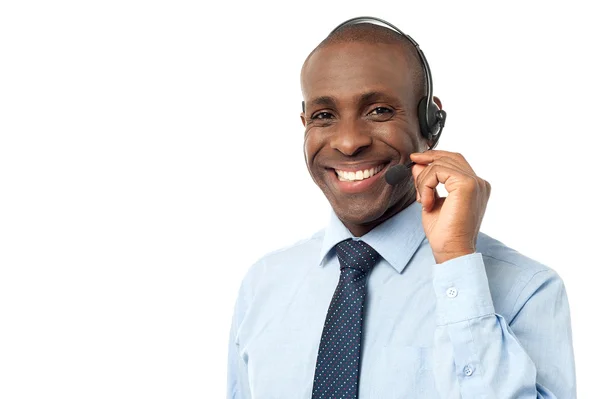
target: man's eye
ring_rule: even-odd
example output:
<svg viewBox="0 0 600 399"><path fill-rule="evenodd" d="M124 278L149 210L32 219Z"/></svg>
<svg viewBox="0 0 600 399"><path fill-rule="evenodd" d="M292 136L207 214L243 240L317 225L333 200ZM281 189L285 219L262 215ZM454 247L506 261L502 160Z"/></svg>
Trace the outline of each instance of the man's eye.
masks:
<svg viewBox="0 0 600 399"><path fill-rule="evenodd" d="M390 109L385 107L377 107L371 111L370 114L376 115L380 115L386 113L390 113L394 112Z"/></svg>
<svg viewBox="0 0 600 399"><path fill-rule="evenodd" d="M328 112L320 112L313 115L312 119L331 119L333 116L334 115Z"/></svg>

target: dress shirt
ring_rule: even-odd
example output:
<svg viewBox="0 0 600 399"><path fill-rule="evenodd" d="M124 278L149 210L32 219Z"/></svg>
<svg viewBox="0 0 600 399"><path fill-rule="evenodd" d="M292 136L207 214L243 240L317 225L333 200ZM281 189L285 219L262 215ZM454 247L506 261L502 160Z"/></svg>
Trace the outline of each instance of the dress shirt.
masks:
<svg viewBox="0 0 600 399"><path fill-rule="evenodd" d="M476 253L436 264L421 223L421 205L416 202L361 237L354 237L333 212L328 226L310 238L264 256L250 268L241 285L234 310L229 346L227 397L231 399L310 399L319 344L327 311L339 278L340 270L334 246L347 238L363 240L382 256L368 276L360 373L359 399L415 398L457 398L470 399L547 398L570 399L576 397L575 371L568 300L562 280L555 271L525 256L482 233L478 236Z"/></svg>

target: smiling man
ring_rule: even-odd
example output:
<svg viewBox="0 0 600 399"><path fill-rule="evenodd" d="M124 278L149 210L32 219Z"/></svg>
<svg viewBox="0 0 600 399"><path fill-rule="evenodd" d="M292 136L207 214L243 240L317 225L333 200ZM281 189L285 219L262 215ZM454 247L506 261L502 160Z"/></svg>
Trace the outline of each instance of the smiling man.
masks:
<svg viewBox="0 0 600 399"><path fill-rule="evenodd" d="M310 238L261 258L249 271L241 285L232 323L229 353L228 398L374 398L576 398L569 308L563 282L553 270L532 260L479 232L490 193L490 184L478 177L461 154L434 150L442 125L432 130L431 120L443 115L439 98L427 108L429 72L412 42L394 29L360 19L337 27L308 57L300 73L304 101L301 119L305 127L305 158L309 173L333 207L329 225ZM397 184L389 184L384 177L395 165L415 165ZM443 183L449 196L440 199L435 188Z"/></svg>

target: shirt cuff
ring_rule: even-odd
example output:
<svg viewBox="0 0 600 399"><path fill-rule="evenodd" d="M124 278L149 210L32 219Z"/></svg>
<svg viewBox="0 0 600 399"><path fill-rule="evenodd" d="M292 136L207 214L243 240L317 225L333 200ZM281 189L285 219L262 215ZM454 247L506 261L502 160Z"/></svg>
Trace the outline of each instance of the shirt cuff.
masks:
<svg viewBox="0 0 600 399"><path fill-rule="evenodd" d="M437 325L444 325L481 317L495 313L490 291L484 263L481 253L474 253L449 260L440 264L435 264L433 268L433 284L437 300L436 317Z"/></svg>

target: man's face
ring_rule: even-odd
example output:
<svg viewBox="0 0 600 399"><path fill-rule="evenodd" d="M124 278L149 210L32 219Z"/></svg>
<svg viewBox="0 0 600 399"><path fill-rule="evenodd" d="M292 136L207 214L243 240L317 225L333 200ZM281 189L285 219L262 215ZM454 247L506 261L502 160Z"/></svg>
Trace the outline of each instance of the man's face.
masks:
<svg viewBox="0 0 600 399"><path fill-rule="evenodd" d="M397 186L388 186L383 175L393 165L410 162L409 154L427 149L426 144L419 132L417 113L418 98L414 94L411 65L400 46L387 44L354 43L332 43L316 51L305 64L302 76L302 86L306 109L301 119L306 128L304 149L306 163L312 178L324 193L338 216L355 235L361 235L413 202L415 197L413 183L410 177Z"/></svg>

